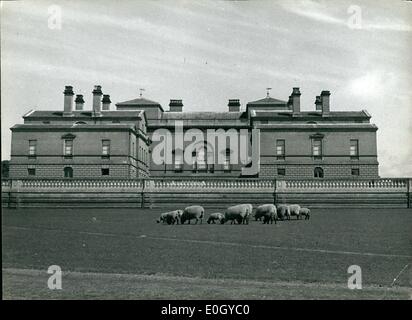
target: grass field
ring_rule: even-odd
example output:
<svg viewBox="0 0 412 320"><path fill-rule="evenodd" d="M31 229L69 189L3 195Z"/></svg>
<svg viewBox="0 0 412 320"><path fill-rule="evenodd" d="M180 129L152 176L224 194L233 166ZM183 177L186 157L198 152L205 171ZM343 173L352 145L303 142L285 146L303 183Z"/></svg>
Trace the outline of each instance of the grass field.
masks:
<svg viewBox="0 0 412 320"><path fill-rule="evenodd" d="M3 209L3 298L8 299L323 299L411 299L412 259L412 209L314 209L310 220L280 222L276 225L266 225L253 221L248 225L170 225L156 224L155 220L161 210L103 209L27 209L11 210ZM47 286L47 267L58 264L63 270L63 290L49 290ZM347 270L350 265L359 265L362 269L363 290L351 290L347 288L348 276Z"/></svg>

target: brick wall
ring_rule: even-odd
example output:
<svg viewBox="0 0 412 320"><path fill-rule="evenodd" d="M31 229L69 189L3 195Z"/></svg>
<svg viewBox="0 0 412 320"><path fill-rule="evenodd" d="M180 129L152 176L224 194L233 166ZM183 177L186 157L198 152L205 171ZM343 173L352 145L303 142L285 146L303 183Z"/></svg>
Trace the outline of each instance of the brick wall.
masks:
<svg viewBox="0 0 412 320"><path fill-rule="evenodd" d="M259 177L264 178L297 178L306 179L314 178L314 171L315 167L321 167L324 171L324 178L357 178L357 176L351 176L351 168L358 169L360 174L358 178L379 178L378 165L363 164L361 165L340 164L334 165L329 164L327 165L320 164L304 165L303 164L297 165L288 165L266 164L261 164ZM277 172L279 168L284 168L286 172L286 176L278 176Z"/></svg>
<svg viewBox="0 0 412 320"><path fill-rule="evenodd" d="M88 165L79 165L75 164L71 165L66 165L58 164L57 165L49 164L41 165L43 164L34 165L36 172L35 176L28 176L28 165L16 164L10 167L10 176L14 178L26 178L30 177L37 178L64 178L64 168L67 166L71 167L73 170L73 178L96 178L103 177L130 178L130 165L125 164L121 165L108 165L109 171L109 176L102 176L101 169L101 165L90 164Z"/></svg>
<svg viewBox="0 0 412 320"><path fill-rule="evenodd" d="M103 177L101 172L102 168L109 168L109 178L135 178L143 176L147 176L147 167L140 161L136 161L139 155L136 151L138 147L135 134L129 134L129 130L115 131L74 131L75 137L73 143L73 157L63 157L64 134L67 134L69 130L57 131L50 131L46 131L21 132L17 131L12 133L12 151L10 165L10 177L15 178L60 178L64 177L64 167L73 167L73 178L98 178ZM102 157L102 139L110 139L110 157L106 158ZM29 157L29 140L37 140L36 157ZM28 176L28 167L35 168L36 173L35 176ZM138 139L140 143L143 144L142 139ZM136 150L131 149L132 144Z"/></svg>

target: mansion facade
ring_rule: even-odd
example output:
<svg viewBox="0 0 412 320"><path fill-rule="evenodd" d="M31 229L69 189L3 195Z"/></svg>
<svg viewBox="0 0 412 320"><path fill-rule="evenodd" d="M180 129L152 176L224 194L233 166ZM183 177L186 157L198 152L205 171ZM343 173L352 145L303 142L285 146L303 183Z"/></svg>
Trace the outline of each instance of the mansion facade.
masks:
<svg viewBox="0 0 412 320"><path fill-rule="evenodd" d="M182 100L170 100L169 110L165 110L159 103L140 97L115 104L114 111L109 95L103 94L101 86L95 86L92 95L92 107L86 111L83 95L75 95L71 86L65 86L63 110L50 111L32 110L23 116L24 123L12 127L10 178L119 178L168 177L177 179L190 177L243 178L254 177L265 178L336 179L379 178L377 154L376 126L370 122L371 116L367 111L332 111L330 107L330 91L323 91L315 100L313 111L301 111L299 89L294 87L287 101L275 99L267 94L265 98L247 103L245 108L241 108L240 100L229 99L228 107L219 112L184 112ZM194 129L198 132L217 131L225 133L230 131L247 132L248 153L246 162L234 161L234 152L230 140L220 152L224 161L216 161L217 148L209 140L198 144L190 152L192 162L184 161L183 151L194 144L186 140L178 146L175 141L177 124L181 126L184 133ZM160 143L170 146L169 150L164 150L162 155L171 154L169 161L154 161L153 157ZM161 140L158 133L163 131L167 132ZM258 138L254 138L253 132L259 132ZM172 139L170 143L164 144L165 140Z"/></svg>

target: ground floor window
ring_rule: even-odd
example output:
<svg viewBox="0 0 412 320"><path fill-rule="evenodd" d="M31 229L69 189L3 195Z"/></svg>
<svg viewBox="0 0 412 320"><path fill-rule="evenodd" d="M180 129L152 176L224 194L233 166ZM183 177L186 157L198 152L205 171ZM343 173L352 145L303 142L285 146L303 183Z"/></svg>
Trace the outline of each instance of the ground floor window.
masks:
<svg viewBox="0 0 412 320"><path fill-rule="evenodd" d="M64 177L67 178L73 178L73 171L72 167L65 167L64 170Z"/></svg>
<svg viewBox="0 0 412 320"><path fill-rule="evenodd" d="M314 177L317 178L323 178L324 176L324 170L322 168L318 167L317 166L314 170Z"/></svg>
<svg viewBox="0 0 412 320"><path fill-rule="evenodd" d="M101 171L102 176L109 176L110 174L109 168L102 168Z"/></svg>
<svg viewBox="0 0 412 320"><path fill-rule="evenodd" d="M360 169L358 168L352 168L351 171L351 175L354 176L359 176L360 174Z"/></svg>
<svg viewBox="0 0 412 320"><path fill-rule="evenodd" d="M28 175L31 176L35 176L36 174L36 169L34 168L30 168L29 166L28 171Z"/></svg>
<svg viewBox="0 0 412 320"><path fill-rule="evenodd" d="M284 168L278 168L277 171L277 175L280 176L285 176L286 174L286 169Z"/></svg>
<svg viewBox="0 0 412 320"><path fill-rule="evenodd" d="M179 154L175 154L175 158L174 167L175 172L182 172L183 170L183 156L180 152Z"/></svg>
<svg viewBox="0 0 412 320"><path fill-rule="evenodd" d="M214 164L210 164L208 165L209 171L210 173L214 173Z"/></svg>

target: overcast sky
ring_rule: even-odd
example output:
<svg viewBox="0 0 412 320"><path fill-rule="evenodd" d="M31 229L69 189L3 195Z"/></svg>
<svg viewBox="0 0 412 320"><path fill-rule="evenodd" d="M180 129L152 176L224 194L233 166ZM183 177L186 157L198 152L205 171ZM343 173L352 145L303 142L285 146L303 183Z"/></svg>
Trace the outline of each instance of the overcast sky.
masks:
<svg viewBox="0 0 412 320"><path fill-rule="evenodd" d="M385 1L227 1L223 2L213 1L37 1L1 2L1 91L2 159L10 159L10 126L22 122L21 116L32 109L45 110L63 110L63 90L65 85L72 85L76 94L83 94L86 101L85 109L91 109L93 85L100 84L104 93L110 94L113 103L138 97L140 88L145 88L144 97L160 102L166 110L170 99L183 99L185 111L227 111L227 99L240 98L243 108L247 102L263 98L267 87L272 87L271 96L286 101L294 85L301 88L302 110L313 110L315 97L323 90L331 90L331 111L367 109L378 126L378 148L381 176L412 176L412 2L391 0ZM61 11L61 29L51 14Z"/></svg>

